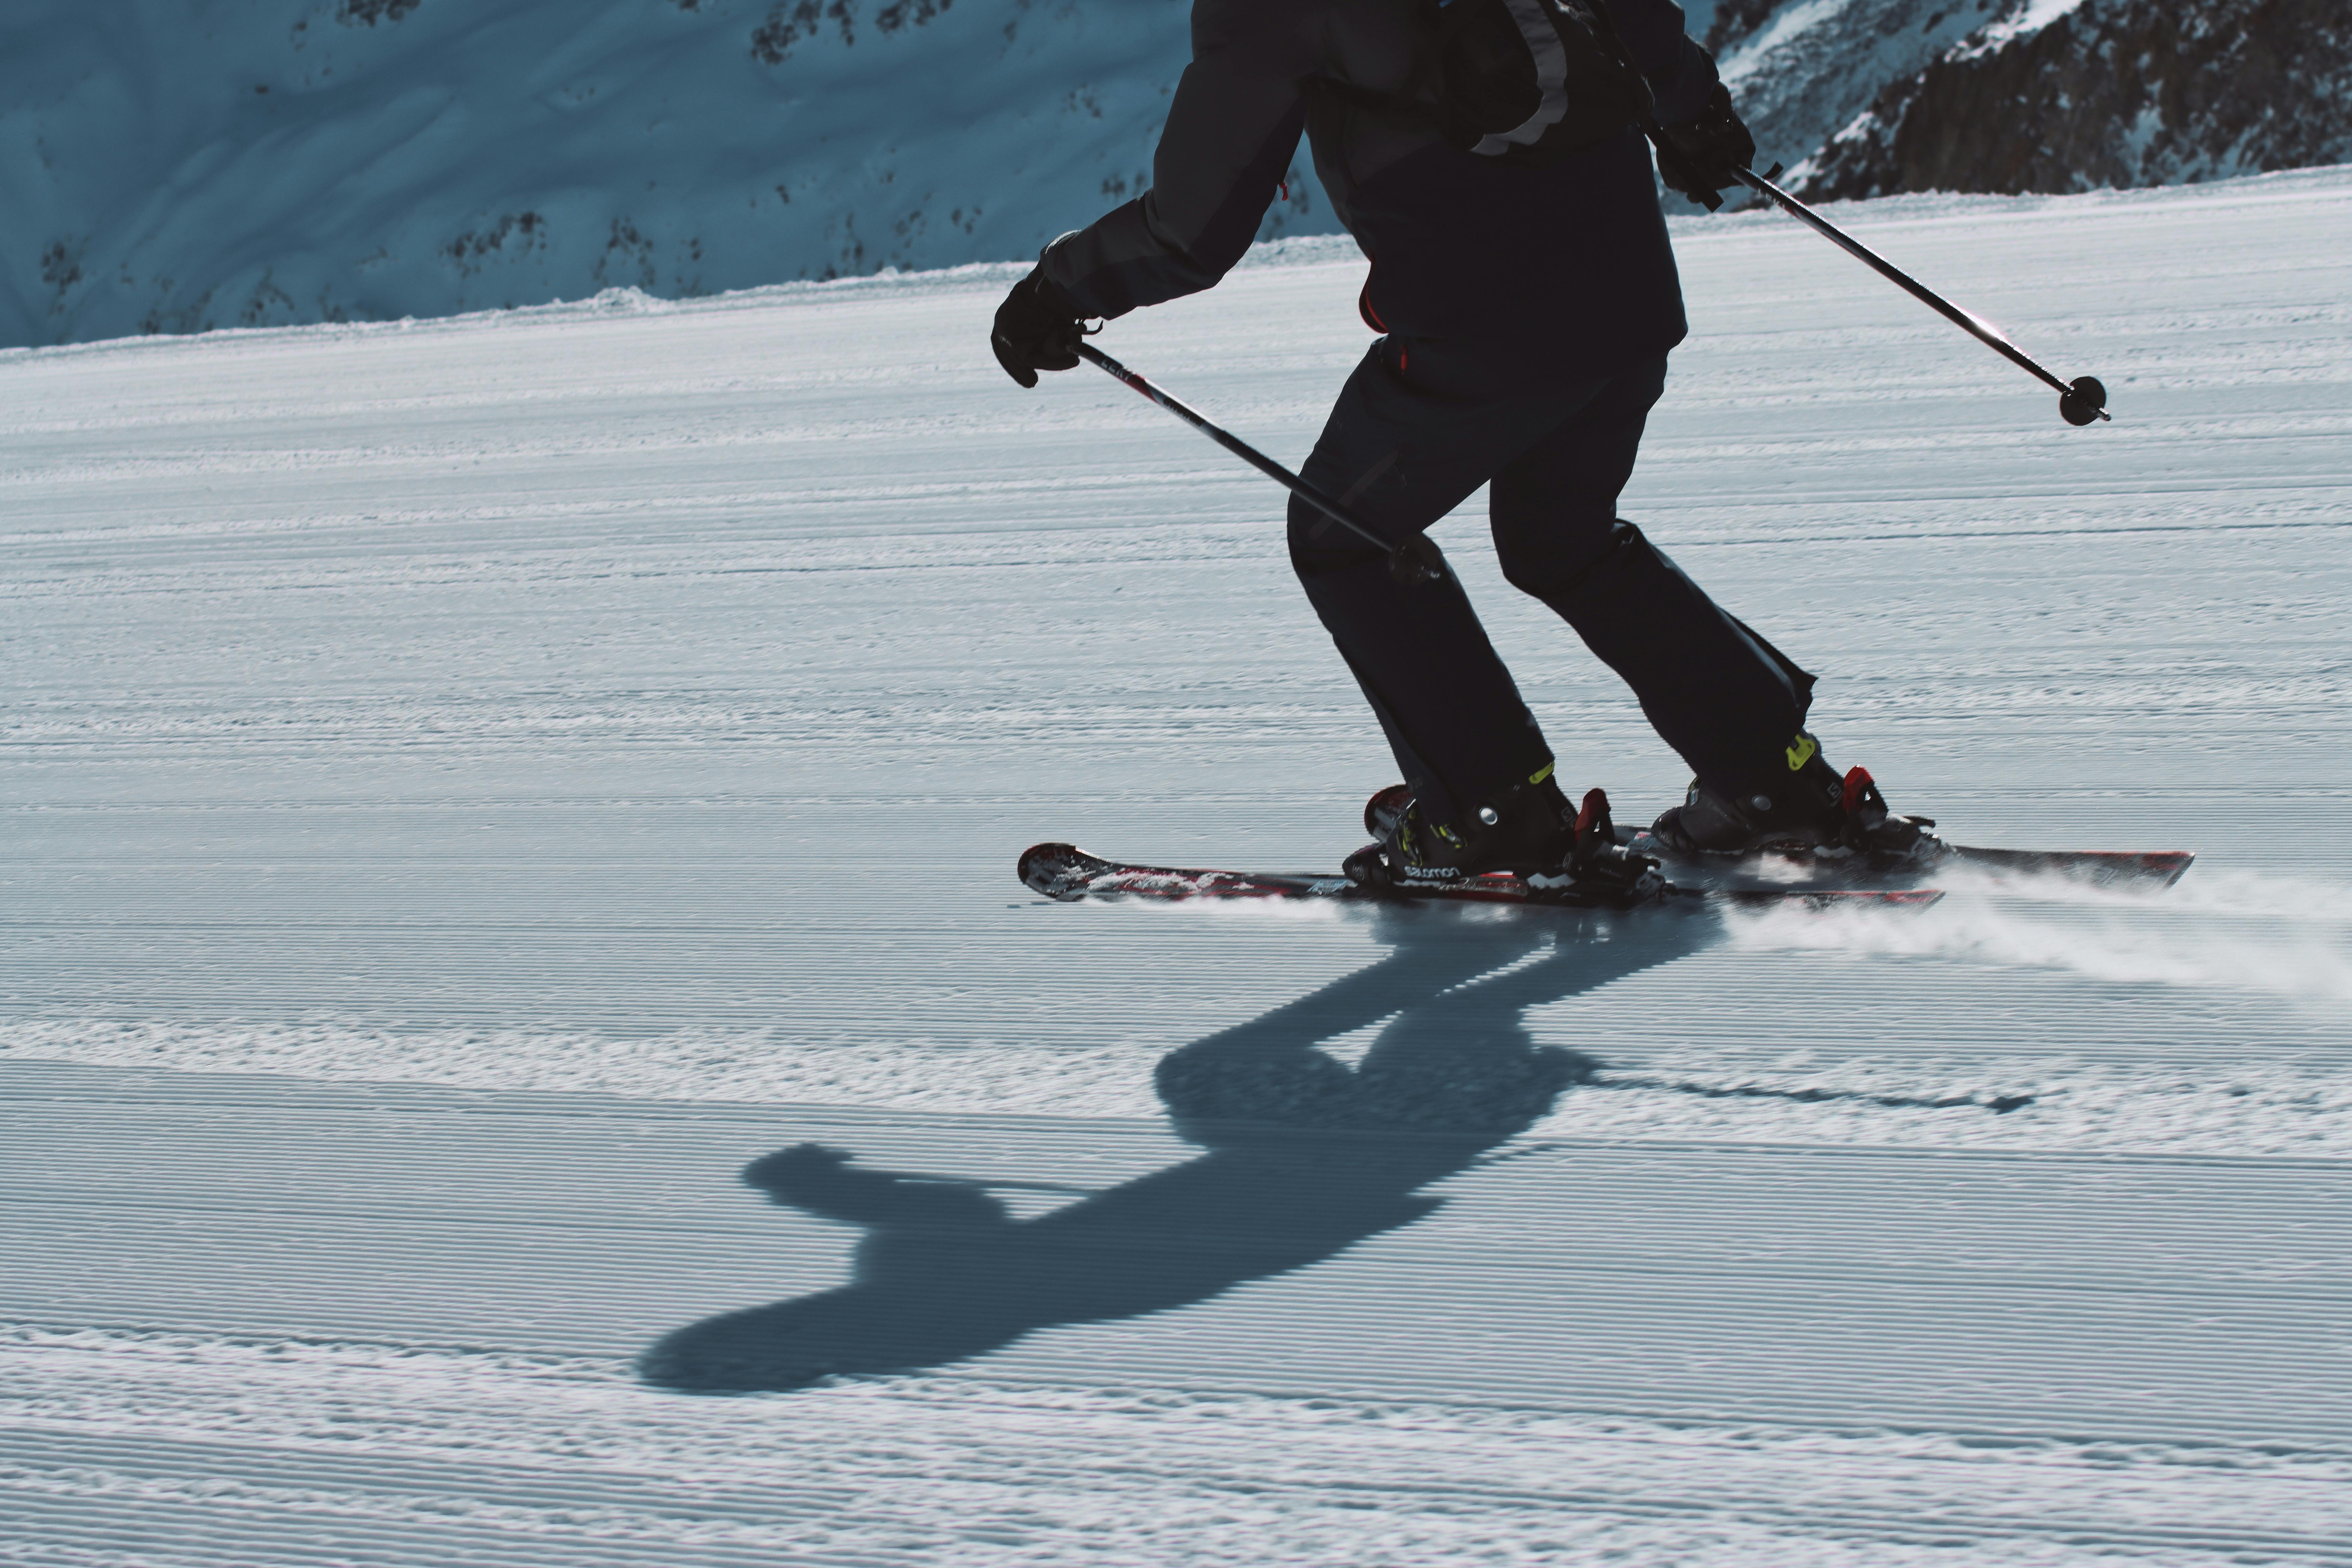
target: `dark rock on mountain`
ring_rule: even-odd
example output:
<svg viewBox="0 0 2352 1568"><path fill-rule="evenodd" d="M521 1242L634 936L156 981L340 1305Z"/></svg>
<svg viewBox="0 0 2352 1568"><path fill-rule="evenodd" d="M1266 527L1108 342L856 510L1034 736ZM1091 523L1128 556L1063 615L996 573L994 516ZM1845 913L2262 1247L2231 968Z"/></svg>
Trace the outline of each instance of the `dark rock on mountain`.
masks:
<svg viewBox="0 0 2352 1568"><path fill-rule="evenodd" d="M1745 12L1728 6L1715 16L1725 27L1751 27L1719 56L1723 77L1765 160L1794 164L1812 154L1864 112L1890 82L1909 79L1970 37L2021 9L2029 0L1787 0L1767 8L1748 0ZM1728 37L1711 26L1710 37Z"/></svg>
<svg viewBox="0 0 2352 1568"><path fill-rule="evenodd" d="M1853 197L1928 190L2009 194L2138 187L2352 161L2352 8L2342 0L2089 0L2036 28L2031 13L1984 30L1916 75L1889 84L1868 110L1794 172L1799 190L1815 197Z"/></svg>
<svg viewBox="0 0 2352 1568"><path fill-rule="evenodd" d="M1702 39L1704 46L1718 58L1753 35L1780 5L1782 0L1720 0Z"/></svg>

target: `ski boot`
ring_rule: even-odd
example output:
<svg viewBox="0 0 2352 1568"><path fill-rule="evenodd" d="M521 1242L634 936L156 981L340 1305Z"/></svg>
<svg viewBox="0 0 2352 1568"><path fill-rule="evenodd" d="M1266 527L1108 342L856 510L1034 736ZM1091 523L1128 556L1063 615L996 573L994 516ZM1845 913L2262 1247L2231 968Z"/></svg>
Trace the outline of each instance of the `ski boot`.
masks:
<svg viewBox="0 0 2352 1568"><path fill-rule="evenodd" d="M1847 861L1876 871L1923 867L1945 853L1932 818L1892 814L1868 770L1857 765L1842 775L1822 758L1817 738L1801 731L1787 749L1790 777L1776 796L1759 793L1739 800L1718 795L1694 778L1684 805L1663 813L1634 846L1666 858L1696 860L1745 859L1769 853L1833 864Z"/></svg>
<svg viewBox="0 0 2352 1568"><path fill-rule="evenodd" d="M1634 853L1621 844L1603 790L1591 789L1573 816L1549 772L1480 811L1476 826L1468 831L1429 819L1408 784L1393 784L1372 796L1365 809L1366 826L1379 840L1349 856L1342 868L1359 885L1401 889L1444 885L1496 871L1509 872L1526 883L1534 900L1585 907L1622 907L1660 896L1666 889L1654 858Z"/></svg>
<svg viewBox="0 0 2352 1568"><path fill-rule="evenodd" d="M1409 784L1393 784L1373 795L1365 808L1365 827L1378 840L1351 854L1342 865L1346 875L1362 886L1407 888L1451 883L1497 870L1523 876L1563 865L1573 847L1572 816L1549 767L1534 780L1507 789L1461 824L1433 819Z"/></svg>

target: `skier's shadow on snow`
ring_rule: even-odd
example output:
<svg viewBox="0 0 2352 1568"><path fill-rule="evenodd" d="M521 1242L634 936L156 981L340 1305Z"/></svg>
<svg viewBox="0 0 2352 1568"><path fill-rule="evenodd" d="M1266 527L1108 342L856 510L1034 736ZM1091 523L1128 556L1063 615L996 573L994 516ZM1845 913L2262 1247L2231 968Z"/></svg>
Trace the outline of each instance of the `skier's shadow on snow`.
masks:
<svg viewBox="0 0 2352 1568"><path fill-rule="evenodd" d="M1600 1064L1568 1048L1536 1045L1521 1022L1525 1012L1700 949L1720 931L1705 911L1622 920L1558 911L1489 912L1434 907L1379 911L1376 934L1392 946L1382 960L1250 1021L1182 1047L1158 1063L1155 1083L1180 1134L1207 1152L1024 1222L977 1181L857 1168L845 1152L804 1142L753 1161L742 1178L778 1205L866 1228L847 1286L708 1319L667 1334L641 1357L640 1374L656 1386L710 1394L793 1390L837 1375L917 1372L992 1352L1044 1327L1132 1317L1207 1300L1238 1284L1304 1267L1431 1214L1444 1201L1423 1192L1545 1116L1563 1091L1593 1077ZM1353 1069L1317 1047L1385 1018L1390 1020Z"/></svg>

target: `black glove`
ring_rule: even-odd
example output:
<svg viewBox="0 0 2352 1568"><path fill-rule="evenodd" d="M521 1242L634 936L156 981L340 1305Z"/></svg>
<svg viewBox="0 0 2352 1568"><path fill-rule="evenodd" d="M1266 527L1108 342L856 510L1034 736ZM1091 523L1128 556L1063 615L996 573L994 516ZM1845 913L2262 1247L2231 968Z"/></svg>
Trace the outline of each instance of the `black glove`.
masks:
<svg viewBox="0 0 2352 1568"><path fill-rule="evenodd" d="M1083 334L1081 314L1061 289L1039 270L1034 270L1014 286L996 312L991 342L995 355L1008 374L1024 389L1037 386L1039 371L1061 371L1076 367L1079 362L1073 349Z"/></svg>
<svg viewBox="0 0 2352 1568"><path fill-rule="evenodd" d="M1701 112L1689 121L1662 127L1656 147L1658 173L1664 184L1713 212L1723 205L1719 191L1739 184L1734 170L1751 166L1756 153L1754 140L1732 107L1728 89L1718 81Z"/></svg>

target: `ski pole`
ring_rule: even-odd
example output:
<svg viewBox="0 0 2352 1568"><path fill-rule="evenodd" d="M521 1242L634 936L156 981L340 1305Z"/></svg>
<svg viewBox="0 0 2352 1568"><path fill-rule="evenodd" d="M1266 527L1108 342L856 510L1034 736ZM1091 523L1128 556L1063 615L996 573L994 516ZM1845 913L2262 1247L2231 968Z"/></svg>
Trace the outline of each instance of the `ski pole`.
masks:
<svg viewBox="0 0 2352 1568"><path fill-rule="evenodd" d="M1772 182L1781 172L1777 163L1764 176L1742 167L1732 171L1742 182L1974 336L1998 353L2061 393L2061 413L2065 421L2077 426L2112 418L2105 409L2106 393L2100 380L2087 375L2067 383L2018 349L2000 330L1939 296L1834 226Z"/></svg>
<svg viewBox="0 0 2352 1568"><path fill-rule="evenodd" d="M1351 514L1347 506L1223 429L1110 356L1080 341L1072 345L1075 353L1151 401L1169 410L1386 554L1391 578L1409 585L1441 580L1446 572L1442 553L1425 533L1415 533L1402 543L1391 545Z"/></svg>

